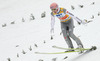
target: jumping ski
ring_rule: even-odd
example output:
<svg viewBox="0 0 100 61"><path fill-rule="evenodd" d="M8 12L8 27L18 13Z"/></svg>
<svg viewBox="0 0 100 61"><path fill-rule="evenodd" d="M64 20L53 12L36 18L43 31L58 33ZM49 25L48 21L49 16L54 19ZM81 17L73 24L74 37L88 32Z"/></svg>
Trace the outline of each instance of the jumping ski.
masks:
<svg viewBox="0 0 100 61"><path fill-rule="evenodd" d="M96 46L92 46L91 48L66 48L55 46L51 46L54 48L66 50L70 50L68 49L73 50L91 50L91 49L95 50L96 48Z"/></svg>
<svg viewBox="0 0 100 61"><path fill-rule="evenodd" d="M96 46L92 46L91 48L65 48L54 46L52 47L54 48L67 50L70 49L75 51L70 51L64 52L66 51L62 52L34 52L37 54L60 54L69 53L74 53L75 52L86 51L83 53L91 51L98 49L97 48Z"/></svg>

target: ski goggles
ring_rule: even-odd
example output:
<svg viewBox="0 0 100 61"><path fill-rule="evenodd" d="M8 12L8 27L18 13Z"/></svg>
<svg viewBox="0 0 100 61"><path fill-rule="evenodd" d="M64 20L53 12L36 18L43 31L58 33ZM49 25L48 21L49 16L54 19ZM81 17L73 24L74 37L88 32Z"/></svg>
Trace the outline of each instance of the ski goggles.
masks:
<svg viewBox="0 0 100 61"><path fill-rule="evenodd" d="M56 7L55 9L51 9L52 11L56 11L57 9Z"/></svg>

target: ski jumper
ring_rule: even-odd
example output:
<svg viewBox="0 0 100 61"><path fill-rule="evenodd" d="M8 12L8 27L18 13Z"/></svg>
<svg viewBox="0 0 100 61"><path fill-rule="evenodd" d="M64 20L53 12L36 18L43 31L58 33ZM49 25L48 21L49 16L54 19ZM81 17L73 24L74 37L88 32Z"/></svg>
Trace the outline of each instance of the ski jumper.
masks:
<svg viewBox="0 0 100 61"><path fill-rule="evenodd" d="M55 21L55 17L58 17L56 18L60 19L61 25L61 29L65 40L68 45L69 48L74 48L71 40L70 37L78 44L76 45L82 45L83 47L83 45L80 40L80 39L76 37L73 33L73 27L74 29L73 20L74 19L80 23L82 22L79 18L74 16L74 15L67 11L65 11L67 10L63 8L59 8L57 13L55 13L51 12L51 28L54 28Z"/></svg>

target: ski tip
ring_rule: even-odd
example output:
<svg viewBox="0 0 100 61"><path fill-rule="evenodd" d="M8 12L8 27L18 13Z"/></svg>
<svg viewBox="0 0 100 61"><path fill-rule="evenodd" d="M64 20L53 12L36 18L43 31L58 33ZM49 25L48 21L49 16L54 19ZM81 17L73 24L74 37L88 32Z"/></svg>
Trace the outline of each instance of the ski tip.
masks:
<svg viewBox="0 0 100 61"><path fill-rule="evenodd" d="M57 46L53 46L51 47L55 47Z"/></svg>
<svg viewBox="0 0 100 61"><path fill-rule="evenodd" d="M96 46L92 46L90 50L96 50L98 48Z"/></svg>
<svg viewBox="0 0 100 61"><path fill-rule="evenodd" d="M92 46L92 49L95 50L98 48L96 46Z"/></svg>
<svg viewBox="0 0 100 61"><path fill-rule="evenodd" d="M40 52L35 52L35 54L38 54Z"/></svg>

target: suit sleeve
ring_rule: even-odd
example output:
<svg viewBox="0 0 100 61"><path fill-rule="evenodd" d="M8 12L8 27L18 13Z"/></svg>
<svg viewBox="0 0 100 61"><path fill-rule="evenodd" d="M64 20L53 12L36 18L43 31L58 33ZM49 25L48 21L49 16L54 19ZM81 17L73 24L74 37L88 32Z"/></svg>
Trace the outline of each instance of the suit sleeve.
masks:
<svg viewBox="0 0 100 61"><path fill-rule="evenodd" d="M53 14L51 12L51 29L53 29L55 24L55 18Z"/></svg>
<svg viewBox="0 0 100 61"><path fill-rule="evenodd" d="M67 11L67 14L77 21L77 22L82 23L82 20L75 16L71 13Z"/></svg>

